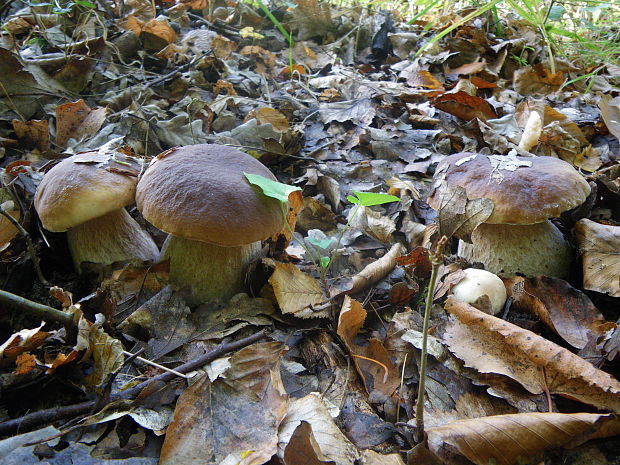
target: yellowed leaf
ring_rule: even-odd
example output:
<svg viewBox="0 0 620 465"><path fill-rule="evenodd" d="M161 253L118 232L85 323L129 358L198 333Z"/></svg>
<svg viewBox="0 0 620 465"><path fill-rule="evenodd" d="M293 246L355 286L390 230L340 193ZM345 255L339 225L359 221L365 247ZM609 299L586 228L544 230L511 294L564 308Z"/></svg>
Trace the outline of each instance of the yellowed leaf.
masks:
<svg viewBox="0 0 620 465"><path fill-rule="evenodd" d="M279 306L284 314L292 314L297 317L302 318L325 318L329 317L329 313L327 309L319 310L312 309L326 300L319 284L317 280L306 274L301 271L291 263L277 263L274 272L268 281L272 286Z"/></svg>

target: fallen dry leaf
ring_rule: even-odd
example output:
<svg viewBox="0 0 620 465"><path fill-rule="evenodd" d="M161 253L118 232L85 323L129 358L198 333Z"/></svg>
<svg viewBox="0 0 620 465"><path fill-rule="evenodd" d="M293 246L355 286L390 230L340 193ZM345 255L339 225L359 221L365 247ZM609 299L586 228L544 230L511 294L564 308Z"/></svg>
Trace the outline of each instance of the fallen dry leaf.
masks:
<svg viewBox="0 0 620 465"><path fill-rule="evenodd" d="M285 449L283 458L285 465L319 465L323 464L328 465L337 465L334 461L327 459L322 453L312 431L312 426L307 421L301 421L293 433Z"/></svg>
<svg viewBox="0 0 620 465"><path fill-rule="evenodd" d="M318 305L326 300L319 284L317 280L299 270L296 266L291 263L277 263L274 271L268 282L272 285L279 306L284 314L291 314L300 318L325 318L329 317L328 309L314 310L313 307Z"/></svg>
<svg viewBox="0 0 620 465"><path fill-rule="evenodd" d="M288 399L280 378L279 366L284 346L276 341L251 345L241 350L229 359L230 368L220 377L211 382L206 374L184 391L177 402L173 420L169 426L162 449L159 464L165 465L222 463L225 459L239 465L260 464L267 462L277 451L278 439L278 428L287 411Z"/></svg>
<svg viewBox="0 0 620 465"><path fill-rule="evenodd" d="M107 109L103 107L91 109L82 99L76 102L72 102L59 105L56 109L56 144L62 148L66 148L69 139L81 140L89 138L93 136L98 132L106 118Z"/></svg>
<svg viewBox="0 0 620 465"><path fill-rule="evenodd" d="M446 93L432 100L432 105L441 110L467 121L477 118L483 121L496 118L497 116L489 104L483 99L479 97L470 95L464 92L460 91L455 93Z"/></svg>
<svg viewBox="0 0 620 465"><path fill-rule="evenodd" d="M547 449L562 447L574 447L590 439L595 431L607 422L616 421L612 415L605 415L585 413L562 414L558 413L520 413L485 417L467 420L462 420L427 429L429 450L443 459L445 464L462 463L454 458L455 453L478 465L528 463L540 453Z"/></svg>
<svg viewBox="0 0 620 465"><path fill-rule="evenodd" d="M620 248L620 227L600 224L588 219L581 219L575 226L575 232L583 262L583 285L585 289L601 292L614 297L620 297L620 256L618 252Z"/></svg>
<svg viewBox="0 0 620 465"><path fill-rule="evenodd" d="M123 353L123 347L120 341L113 338L104 331L100 324L96 323L90 323L83 316L78 324L78 342L75 351L80 352L77 348L81 343L79 339L83 337L87 339L84 343L90 348L86 351L92 355L93 365L89 374L85 377L83 381L85 385L99 393L101 393L104 388L109 375L122 367L124 358Z"/></svg>
<svg viewBox="0 0 620 465"><path fill-rule="evenodd" d="M536 66L522 67L515 71L513 81L514 89L519 93L525 95L547 95L558 91L565 80L565 76L563 72L558 72L553 74L541 64L534 65Z"/></svg>
<svg viewBox="0 0 620 465"><path fill-rule="evenodd" d="M49 128L47 120L33 120L27 121L13 120L12 124L18 139L27 147L36 147L42 152L46 152L50 148L49 132Z"/></svg>
<svg viewBox="0 0 620 465"><path fill-rule="evenodd" d="M542 276L534 278L512 277L504 281L509 294L514 300L512 305L538 316L546 325L574 347L581 349L586 346L589 340L603 334L609 329L606 320L586 295L571 286L566 281L556 278Z"/></svg>
<svg viewBox="0 0 620 465"><path fill-rule="evenodd" d="M609 95L605 94L602 95L598 105L601 113L601 116L610 133L614 135L618 139L620 139L620 97L613 98Z"/></svg>
<svg viewBox="0 0 620 465"><path fill-rule="evenodd" d="M406 252L405 246L396 242L384 256L373 262L368 265L357 274L352 277L348 289L344 290L339 290L335 295L359 293L373 284L379 281L389 274L396 265L396 259Z"/></svg>
<svg viewBox="0 0 620 465"><path fill-rule="evenodd" d="M614 412L620 412L620 382L607 373L597 369L593 365L567 350L529 331L480 311L449 296L444 309L456 317L449 322L444 335L444 339L450 350L467 365L483 373L501 374L515 380L531 393L540 394L547 390L553 394L557 394Z"/></svg>
<svg viewBox="0 0 620 465"><path fill-rule="evenodd" d="M366 346L356 345L355 339L366 318L366 311L359 302L346 296L343 303L338 322L337 334L341 337L352 356L353 361L358 372L361 376L368 393L376 390L390 397L400 383L398 371L391 361L388 353L379 339L371 338Z"/></svg>
<svg viewBox="0 0 620 465"><path fill-rule="evenodd" d="M312 432L318 447L323 456L339 465L353 465L360 453L335 424L325 404L318 393L312 393L304 397L293 401L289 405L288 411L280 426L278 442L278 456L283 459L286 448L295 431L303 420L312 426Z"/></svg>
<svg viewBox="0 0 620 465"><path fill-rule="evenodd" d="M28 329L24 329L10 336L0 347L0 359L2 364L11 363L21 354L35 349L42 345L49 335L50 334L41 330L45 323L43 321L38 328Z"/></svg>
<svg viewBox="0 0 620 465"><path fill-rule="evenodd" d="M438 213L437 220L439 227L439 235L449 237L455 236L467 240L475 229L489 218L493 212L494 204L492 200L484 198L472 199L468 199L466 191L463 187L459 186L448 188L444 181L435 189L432 194L436 199L434 204Z"/></svg>

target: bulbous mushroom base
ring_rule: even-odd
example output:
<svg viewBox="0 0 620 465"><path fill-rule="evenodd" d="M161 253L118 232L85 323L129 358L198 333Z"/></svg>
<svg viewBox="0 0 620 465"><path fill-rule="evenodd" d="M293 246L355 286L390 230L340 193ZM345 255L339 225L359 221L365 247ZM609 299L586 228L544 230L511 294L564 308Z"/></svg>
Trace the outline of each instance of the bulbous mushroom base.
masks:
<svg viewBox="0 0 620 465"><path fill-rule="evenodd" d="M126 210L122 208L76 226L67 231L68 243L76 271L81 273L81 263L88 262L107 265L115 262L132 260L147 261L156 261L159 256L159 251L153 240L129 214Z"/></svg>
<svg viewBox="0 0 620 465"><path fill-rule="evenodd" d="M189 286L191 293L187 303L192 306L218 299L224 301L228 300L234 295L247 289L245 280L249 265L262 255L261 241L237 247L222 247L204 242L191 240L169 235L162 248L162 259L170 258L170 282L179 287Z"/></svg>
<svg viewBox="0 0 620 465"><path fill-rule="evenodd" d="M459 240L458 255L466 259L470 262L482 262L487 270L500 276L510 276L518 273L528 276L537 276L542 275L563 278L568 276L573 258L573 250L562 234L550 221L527 225L480 224L472 234L472 244Z"/></svg>

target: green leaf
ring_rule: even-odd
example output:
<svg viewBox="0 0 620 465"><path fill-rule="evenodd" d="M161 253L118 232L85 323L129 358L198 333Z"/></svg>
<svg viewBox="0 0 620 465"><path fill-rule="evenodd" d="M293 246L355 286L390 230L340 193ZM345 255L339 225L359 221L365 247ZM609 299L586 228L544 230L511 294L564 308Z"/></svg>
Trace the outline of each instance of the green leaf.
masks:
<svg viewBox="0 0 620 465"><path fill-rule="evenodd" d="M320 258L320 265L323 269L327 268L331 260L330 261L330 257L325 256Z"/></svg>
<svg viewBox="0 0 620 465"><path fill-rule="evenodd" d="M377 193L372 193L364 192L354 191L355 197L350 195L346 198L349 202L363 206L372 206L401 201L398 197L389 194Z"/></svg>
<svg viewBox="0 0 620 465"><path fill-rule="evenodd" d="M331 244L332 240L331 238L325 239L319 239L307 237L305 240L311 244L319 248L324 249L328 247Z"/></svg>
<svg viewBox="0 0 620 465"><path fill-rule="evenodd" d="M244 175L247 179L249 183L258 187L262 190L263 194L267 196L278 200L283 203L287 202L289 194L295 191L301 191L301 188L295 186L291 186L275 181L269 179L259 175L244 173Z"/></svg>
<svg viewBox="0 0 620 465"><path fill-rule="evenodd" d="M79 6L86 8L92 9L96 8L96 5L88 1L84 0L74 0L74 3Z"/></svg>

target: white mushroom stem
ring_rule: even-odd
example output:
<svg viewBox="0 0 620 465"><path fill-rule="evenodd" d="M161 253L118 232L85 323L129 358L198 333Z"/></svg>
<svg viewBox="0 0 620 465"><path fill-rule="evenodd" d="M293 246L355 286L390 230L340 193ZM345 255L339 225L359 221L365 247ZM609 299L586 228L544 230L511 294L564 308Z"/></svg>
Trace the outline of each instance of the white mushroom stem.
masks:
<svg viewBox="0 0 620 465"><path fill-rule="evenodd" d="M87 262L102 264L109 264L120 261L138 260L143 261L156 261L159 256L159 251L153 240L128 213L124 208L123 208L86 222L74 227L67 231L68 244L76 270L80 272L82 263Z"/></svg>
<svg viewBox="0 0 620 465"><path fill-rule="evenodd" d="M245 280L249 265L262 255L262 246L260 241L237 247L224 247L200 241L191 240L169 235L162 248L162 259L170 258L170 282L179 287L189 286L191 293L187 304L194 305L217 299L226 301L236 294L247 289Z"/></svg>
<svg viewBox="0 0 620 465"><path fill-rule="evenodd" d="M472 233L472 245L463 241L459 241L458 255L466 259L470 262L482 262L487 270L500 276L510 276L518 273L528 276L536 276L543 275L564 278L569 274L573 253L571 246L565 239L560 231L549 221L527 225L481 224Z"/></svg>

